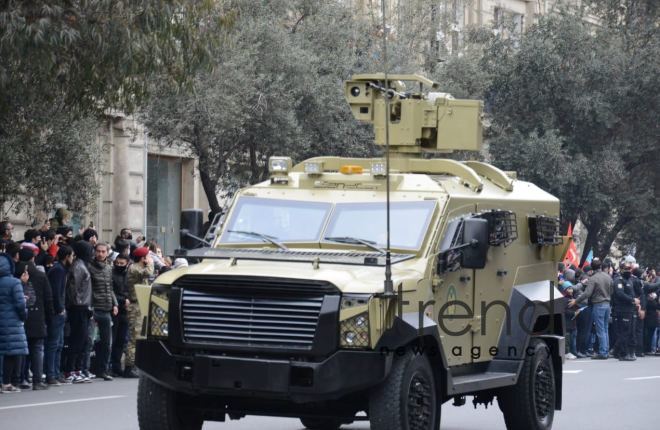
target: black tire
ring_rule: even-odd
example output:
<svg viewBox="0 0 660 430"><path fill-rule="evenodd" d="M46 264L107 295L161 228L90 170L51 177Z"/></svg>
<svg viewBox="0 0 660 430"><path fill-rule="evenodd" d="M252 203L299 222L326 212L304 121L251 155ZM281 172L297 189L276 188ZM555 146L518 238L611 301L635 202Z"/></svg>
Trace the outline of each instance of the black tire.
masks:
<svg viewBox="0 0 660 430"><path fill-rule="evenodd" d="M190 411L185 409L187 403L185 397L158 384L141 373L139 377L137 399L139 430L201 430L203 423L203 418L194 416Z"/></svg>
<svg viewBox="0 0 660 430"><path fill-rule="evenodd" d="M543 340L532 338L529 349L534 354L526 356L517 384L502 390L498 395L498 404L503 413L507 430L548 430L552 428L555 406L556 391L553 363L549 348Z"/></svg>
<svg viewBox="0 0 660 430"><path fill-rule="evenodd" d="M369 416L372 430L438 430L440 425L441 406L432 368L427 357L409 352L404 356L395 358L390 373L384 382L370 393L369 404Z"/></svg>
<svg viewBox="0 0 660 430"><path fill-rule="evenodd" d="M300 418L301 422L303 426L307 429L312 430L337 430L341 428L342 422L338 420L333 419L317 418Z"/></svg>

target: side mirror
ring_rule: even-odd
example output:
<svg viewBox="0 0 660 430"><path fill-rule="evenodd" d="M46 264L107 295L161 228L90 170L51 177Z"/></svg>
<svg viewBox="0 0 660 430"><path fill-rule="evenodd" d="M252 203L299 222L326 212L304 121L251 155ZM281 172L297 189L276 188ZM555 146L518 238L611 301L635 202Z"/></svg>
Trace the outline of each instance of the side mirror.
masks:
<svg viewBox="0 0 660 430"><path fill-rule="evenodd" d="M489 241L488 220L481 218L468 218L464 220L463 233L463 244L466 246L461 250L462 254L461 267L469 269L483 269L486 264L487 253L489 246Z"/></svg>
<svg viewBox="0 0 660 430"><path fill-rule="evenodd" d="M198 240L194 240L194 236L201 236L203 233L203 213L201 209L185 209L181 211L180 226L180 240L181 248L186 249L193 249L197 247L199 243Z"/></svg>

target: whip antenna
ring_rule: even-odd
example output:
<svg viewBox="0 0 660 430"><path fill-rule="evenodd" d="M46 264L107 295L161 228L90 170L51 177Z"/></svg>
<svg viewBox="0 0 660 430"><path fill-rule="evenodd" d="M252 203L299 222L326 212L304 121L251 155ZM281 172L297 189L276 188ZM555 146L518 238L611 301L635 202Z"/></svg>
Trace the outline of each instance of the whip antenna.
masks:
<svg viewBox="0 0 660 430"><path fill-rule="evenodd" d="M390 162L389 139L390 100L390 93L388 77L387 46L387 36L385 0L381 0L382 18L382 26L383 58L384 80L385 91L384 95L385 107L385 141L386 163L386 234L387 238L386 253L384 291L385 296L394 296L391 265L390 221Z"/></svg>

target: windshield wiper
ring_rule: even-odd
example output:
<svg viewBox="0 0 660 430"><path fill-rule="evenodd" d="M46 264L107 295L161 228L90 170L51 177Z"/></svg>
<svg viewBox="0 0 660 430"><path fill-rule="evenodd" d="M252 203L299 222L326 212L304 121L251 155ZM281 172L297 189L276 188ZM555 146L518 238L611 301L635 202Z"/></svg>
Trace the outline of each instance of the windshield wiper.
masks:
<svg viewBox="0 0 660 430"><path fill-rule="evenodd" d="M359 244L363 245L384 255L386 251L376 245L376 242L354 237L325 237L324 240L340 243L351 244Z"/></svg>
<svg viewBox="0 0 660 430"><path fill-rule="evenodd" d="M288 248L282 243L278 241L276 237L271 236L261 233L252 231L236 230L227 230L227 232L232 233L242 234L248 236L257 237L263 240L263 241L268 242L274 245L283 250L288 250Z"/></svg>

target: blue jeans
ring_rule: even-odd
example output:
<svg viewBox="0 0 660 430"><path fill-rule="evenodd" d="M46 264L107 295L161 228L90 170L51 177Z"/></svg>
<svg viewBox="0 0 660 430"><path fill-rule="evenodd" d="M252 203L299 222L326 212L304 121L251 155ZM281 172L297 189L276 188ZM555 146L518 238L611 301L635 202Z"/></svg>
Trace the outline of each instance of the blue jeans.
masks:
<svg viewBox="0 0 660 430"><path fill-rule="evenodd" d="M653 336L652 334L651 347L651 352L654 352L660 350L660 327L655 329ZM0 359L1 361L1 356Z"/></svg>
<svg viewBox="0 0 660 430"><path fill-rule="evenodd" d="M61 375L61 357L64 344L64 328L66 319L66 315L56 315L52 317L49 327L48 325L48 336L46 342L44 361L44 366L47 380L51 380L59 378Z"/></svg>
<svg viewBox="0 0 660 430"><path fill-rule="evenodd" d="M577 329L573 329L568 331L567 332L569 339L569 352L573 354L573 355L577 355Z"/></svg>
<svg viewBox="0 0 660 430"><path fill-rule="evenodd" d="M595 324L598 341L599 350L598 353L603 356L607 356L609 353L609 341L608 328L611 309L609 302L603 302L592 305L592 317Z"/></svg>
<svg viewBox="0 0 660 430"><path fill-rule="evenodd" d="M32 383L37 384L42 382L44 355L44 350L45 338L28 338L28 343L29 355L26 356L22 363L21 378L21 382L27 382L30 369L32 372Z"/></svg>

